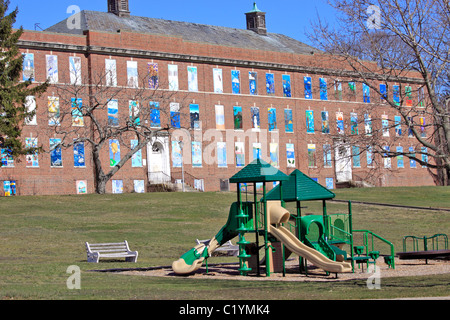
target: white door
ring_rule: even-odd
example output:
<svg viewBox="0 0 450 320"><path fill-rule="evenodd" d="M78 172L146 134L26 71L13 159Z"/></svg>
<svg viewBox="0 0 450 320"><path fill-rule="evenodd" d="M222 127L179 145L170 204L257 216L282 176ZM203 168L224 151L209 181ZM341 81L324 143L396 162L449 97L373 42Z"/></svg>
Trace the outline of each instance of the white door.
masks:
<svg viewBox="0 0 450 320"><path fill-rule="evenodd" d="M351 149L349 143L344 143L341 141L335 142L335 160L336 178L337 182L347 182L352 180L352 164Z"/></svg>

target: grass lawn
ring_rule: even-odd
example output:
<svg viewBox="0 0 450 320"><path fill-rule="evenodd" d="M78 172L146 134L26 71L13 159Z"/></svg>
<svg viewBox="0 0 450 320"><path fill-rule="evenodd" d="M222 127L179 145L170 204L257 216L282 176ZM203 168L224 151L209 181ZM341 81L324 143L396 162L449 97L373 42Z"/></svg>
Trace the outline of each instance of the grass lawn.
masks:
<svg viewBox="0 0 450 320"><path fill-rule="evenodd" d="M315 283L266 281L208 280L187 279L182 277L173 279L124 275L116 273L90 272L95 269L128 268L140 268L169 265L194 245L196 239L208 239L215 235L227 220L230 205L236 198L235 193L151 193L143 194L65 196L39 196L0 198L0 299L39 300L87 300L92 299L117 300L140 299L165 300L207 300L211 299L226 300L244 299L255 300L316 299L370 299L408 297L449 296L450 275L436 276L382 279L382 290L368 290L365 281L352 281L333 283L319 282ZM353 224L355 229L368 229L393 242L397 251L401 251L402 236L407 235L430 236L436 233L450 234L450 212L425 211L353 204ZM424 187L420 188L383 188L336 190L337 199L376 202L385 202L407 205L450 208L450 187ZM129 241L131 249L140 251L137 264L104 261L97 264L87 263L84 242L117 242L125 239ZM71 264L81 268L81 290L68 290L66 284L69 275L66 271ZM327 213L346 212L346 204L330 202ZM321 213L321 204L317 202L304 203L306 213Z"/></svg>

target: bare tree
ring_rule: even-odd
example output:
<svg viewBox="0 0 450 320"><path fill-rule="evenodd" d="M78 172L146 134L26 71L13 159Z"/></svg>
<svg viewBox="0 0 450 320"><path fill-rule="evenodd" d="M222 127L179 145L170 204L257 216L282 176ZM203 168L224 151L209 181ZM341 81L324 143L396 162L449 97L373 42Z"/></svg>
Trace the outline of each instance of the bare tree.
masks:
<svg viewBox="0 0 450 320"><path fill-rule="evenodd" d="M449 185L450 175L450 127L448 103L449 99L450 25L450 6L448 0L329 0L328 2L338 13L337 26L330 26L319 17L313 24L313 30L309 35L314 44L330 55L335 64L341 66L341 71L336 78L343 83L363 85L370 94L370 99L363 110L358 111L358 122L363 126L369 126L367 115L373 125L371 134L347 135L352 144L357 144L363 147L361 151L369 146L373 152L387 158L402 156L427 167L438 185ZM403 141L405 136L413 137L407 141L413 148L395 148ZM397 119L386 118L382 110L386 110L397 115Z"/></svg>
<svg viewBox="0 0 450 320"><path fill-rule="evenodd" d="M81 143L86 144L86 154L90 154L93 162L95 187L95 192L103 195L106 191L106 184L137 152L155 141L156 137L163 135L170 135L174 128L174 113L179 119L182 109L173 110L174 101L181 107L186 96L178 91L163 90L159 79L152 78L150 73L138 80L123 87L111 83L108 71L102 70L95 74L91 72L88 78L73 77L68 84L54 84L55 90L54 94L60 107L56 106L56 113L52 115L49 105L49 119L52 123L51 129L60 142L50 148L68 148ZM114 158L120 144L120 159L109 159L106 155L112 152ZM149 80L152 84L149 88Z"/></svg>

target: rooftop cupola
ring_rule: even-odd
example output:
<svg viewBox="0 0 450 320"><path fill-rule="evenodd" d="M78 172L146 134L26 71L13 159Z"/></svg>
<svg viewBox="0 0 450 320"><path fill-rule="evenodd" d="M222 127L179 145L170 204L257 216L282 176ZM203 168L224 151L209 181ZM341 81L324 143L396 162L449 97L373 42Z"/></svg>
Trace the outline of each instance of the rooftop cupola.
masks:
<svg viewBox="0 0 450 320"><path fill-rule="evenodd" d="M129 1L127 0L108 0L108 11L109 13L113 13L116 15L120 17L128 17L130 16L129 5Z"/></svg>
<svg viewBox="0 0 450 320"><path fill-rule="evenodd" d="M251 30L261 35L267 35L266 23L265 18L266 13L259 10L255 2L253 5L253 9L249 12L245 13L247 22L247 30Z"/></svg>

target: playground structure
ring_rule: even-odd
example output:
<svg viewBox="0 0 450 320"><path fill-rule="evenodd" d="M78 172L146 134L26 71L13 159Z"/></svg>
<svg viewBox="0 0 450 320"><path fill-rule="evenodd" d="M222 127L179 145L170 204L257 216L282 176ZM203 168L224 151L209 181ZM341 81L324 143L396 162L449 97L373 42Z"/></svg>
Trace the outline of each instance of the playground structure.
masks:
<svg viewBox="0 0 450 320"><path fill-rule="evenodd" d="M257 159L230 178L230 183L237 183L237 201L231 205L227 222L209 242L199 244L184 254L171 265L176 274L191 274L200 268L217 248L238 236L239 254L239 274L248 275L251 271L261 276L261 265L265 263L265 273L268 278L272 272L281 270L275 266L282 264L281 271L285 274L285 262L289 255L293 253L299 256L300 272L307 272L307 261L329 273L346 273L355 271L355 263L375 264L380 252L374 249L374 239L377 238L390 246L390 254L385 256L385 262L394 269L394 247L390 242L367 230L353 230L351 202L348 203L348 213L328 215L326 201L334 198L336 195L298 170L294 171L288 176L261 159ZM302 215L301 202L321 199L323 215ZM353 235L356 231L363 234L363 246L354 246ZM248 202L248 192L243 200L243 190L249 185L253 185L253 200ZM293 215L285 208L287 202L296 202L296 211ZM267 193L267 183L278 183L271 191ZM258 200L257 184L262 186L262 197ZM247 241L248 235L254 235L254 242ZM263 260L260 256L261 248L263 252Z"/></svg>
<svg viewBox="0 0 450 320"><path fill-rule="evenodd" d="M430 237L419 237L410 235L403 237L403 252L398 252L397 255L401 260L409 260L424 259L428 265L428 259L446 258L446 259L450 258L450 251L448 248L448 238L446 234L436 234ZM411 240L412 246L412 250L407 251L408 240ZM422 249L424 250L420 250L419 242L423 244ZM431 240L431 246L428 244Z"/></svg>

